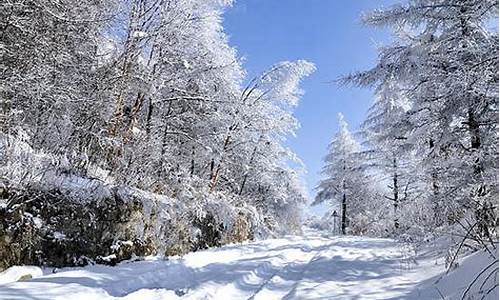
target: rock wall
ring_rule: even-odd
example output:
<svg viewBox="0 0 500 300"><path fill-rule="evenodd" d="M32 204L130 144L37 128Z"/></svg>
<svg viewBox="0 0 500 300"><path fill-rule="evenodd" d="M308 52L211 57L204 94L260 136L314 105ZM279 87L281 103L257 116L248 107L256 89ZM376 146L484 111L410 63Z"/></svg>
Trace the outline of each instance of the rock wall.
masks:
<svg viewBox="0 0 500 300"><path fill-rule="evenodd" d="M140 199L124 192L117 188L110 189L110 196L89 201L76 201L59 190L42 191L36 188L19 190L2 188L0 192L0 245L0 270L15 265L41 265L58 267L84 265L91 263L103 263L112 265L120 261L130 259L135 256L156 255L177 255L196 250L221 245L227 242L241 241L252 236L246 232L251 229L240 225L245 222L240 219L238 227L225 227L212 216L208 215L200 219L186 213L178 213L182 208L167 208L162 206L162 202L149 199Z"/></svg>

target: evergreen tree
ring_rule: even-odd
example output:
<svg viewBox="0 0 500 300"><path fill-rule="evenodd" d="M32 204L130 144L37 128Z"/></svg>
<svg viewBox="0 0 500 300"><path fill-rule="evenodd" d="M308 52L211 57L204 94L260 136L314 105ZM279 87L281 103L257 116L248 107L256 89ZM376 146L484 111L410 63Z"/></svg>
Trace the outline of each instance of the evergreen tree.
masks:
<svg viewBox="0 0 500 300"><path fill-rule="evenodd" d="M342 234L346 234L349 223L349 219L359 211L349 209L357 207L363 209L358 204L363 202L366 196L363 192L366 181L359 155L361 148L348 129L348 125L343 116L340 112L338 116L339 124L339 129L333 140L329 145L328 152L324 159L324 165L322 172L323 178L317 187L318 192L313 205L328 201L335 205L340 203L341 213L341 228Z"/></svg>
<svg viewBox="0 0 500 300"><path fill-rule="evenodd" d="M379 92L388 90L398 85L404 98L409 100L409 109L394 122L420 159L420 166L426 173L427 199L434 212L433 218L436 226L462 225L469 237L481 243L483 239L490 240L497 235L498 213L496 204L498 196L498 151L494 150L498 144L498 33L487 29L488 22L498 16L498 2L486 0L478 1L455 1L416 0L367 14L364 18L365 23L375 26L389 26L396 34L397 38L393 45L381 49L378 64L373 69L348 76L346 81L364 86L375 86Z"/></svg>

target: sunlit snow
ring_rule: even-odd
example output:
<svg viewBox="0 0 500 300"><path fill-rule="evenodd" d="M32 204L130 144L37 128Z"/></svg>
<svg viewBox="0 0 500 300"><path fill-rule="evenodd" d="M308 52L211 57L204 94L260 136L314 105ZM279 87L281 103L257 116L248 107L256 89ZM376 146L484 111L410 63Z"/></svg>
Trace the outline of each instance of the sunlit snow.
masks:
<svg viewBox="0 0 500 300"><path fill-rule="evenodd" d="M241 244L228 245L221 248L191 253L183 257L173 257L166 259L151 257L141 261L122 263L115 267L96 265L83 268L65 268L60 270L44 269L44 275L34 273L36 278L0 286L0 299L62 299L220 299L414 299L440 299L440 294L450 297L445 299L459 299L470 280L470 272L477 272L489 262L481 252L462 261L463 266L443 277L444 267L441 260L427 256L416 262L409 258L407 250L394 240L346 236L347 237L332 236L315 231L306 231L305 236L295 236ZM1 274L0 281L17 280L23 273L19 268ZM498 299L497 290L484 299ZM32 269L25 270L33 274Z"/></svg>

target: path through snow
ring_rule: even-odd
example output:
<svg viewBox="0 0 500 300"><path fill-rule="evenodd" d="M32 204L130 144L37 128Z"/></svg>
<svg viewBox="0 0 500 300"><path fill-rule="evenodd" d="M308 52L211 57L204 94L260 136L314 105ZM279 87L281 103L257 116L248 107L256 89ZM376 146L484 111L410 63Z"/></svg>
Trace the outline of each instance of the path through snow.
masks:
<svg viewBox="0 0 500 300"><path fill-rule="evenodd" d="M115 267L98 265L81 268L65 268L54 274L47 269L44 276L0 286L0 299L64 299L77 300L126 299L130 300L179 299L390 299L440 299L438 292L419 288L418 283L425 279L436 280L431 277L444 269L430 263L422 273L423 264L417 268L409 268L410 264L403 264L404 256L400 246L392 240L354 237L330 237L310 231L303 236L297 236L253 242L241 245L232 245L189 254L181 258L172 258L165 260L150 258L143 261L121 264Z"/></svg>

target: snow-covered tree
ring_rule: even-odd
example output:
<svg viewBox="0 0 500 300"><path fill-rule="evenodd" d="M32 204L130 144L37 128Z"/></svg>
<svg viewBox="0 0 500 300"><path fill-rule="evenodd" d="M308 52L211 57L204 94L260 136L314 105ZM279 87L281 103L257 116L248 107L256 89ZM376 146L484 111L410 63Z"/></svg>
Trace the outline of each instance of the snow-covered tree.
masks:
<svg viewBox="0 0 500 300"><path fill-rule="evenodd" d="M359 212L364 210L361 204L367 199L368 195L364 193L366 185L366 177L364 173L362 161L360 161L360 155L361 148L348 129L348 125L341 113L338 114L339 123L339 129L333 140L329 145L328 152L324 159L324 165L322 171L323 178L317 187L318 192L313 205L328 201L335 205L340 203L341 213L341 228L342 234L346 234L350 218Z"/></svg>
<svg viewBox="0 0 500 300"><path fill-rule="evenodd" d="M412 105L396 84L392 83L377 92L375 102L370 108L368 114L362 126L362 133L368 150L364 150L364 155L367 160L367 168L377 175L377 180L386 183L388 188L383 198L390 201L393 211L394 229L398 229L400 225L400 210L420 196L419 185L420 173L417 168L412 145L407 142L408 126L405 115Z"/></svg>
<svg viewBox="0 0 500 300"><path fill-rule="evenodd" d="M498 1L413 0L384 10L378 10L366 15L363 20L369 25L390 27L397 34L394 44L381 49L378 64L372 70L350 75L345 80L364 86L375 86L380 93L397 86L401 91L402 98L409 100L409 109L394 122L412 149L419 156L427 187L428 204L433 206L436 226L460 225L467 228L465 234L481 243L497 235L498 220L496 204L498 196L498 151L494 150L498 144L498 33L487 28L490 21L498 17Z"/></svg>
<svg viewBox="0 0 500 300"><path fill-rule="evenodd" d="M89 198L85 185L100 188L90 195L93 200L103 197L114 203L101 211L105 216L116 209L121 218L145 228L137 238L157 249L169 248L172 254L265 234L300 231L301 208L306 198L299 175L301 171L289 166L300 161L285 145L285 139L294 133L299 124L292 114L301 96L300 81L315 70L312 64L302 60L278 63L244 87L243 80L245 74L235 49L230 46L222 25L222 13L233 2L229 0L118 0L81 1L65 0L61 1L10 1L0 4L0 146L0 195L5 187L26 193L51 191L82 200ZM129 190L137 191L132 214L121 196L134 194ZM179 205L175 213L155 199L175 199ZM100 203L86 206L86 211L100 207ZM154 223L138 225L145 219ZM68 203L61 201L61 208L67 208ZM92 225L100 226L98 218ZM168 230L179 231L174 236Z"/></svg>
<svg viewBox="0 0 500 300"><path fill-rule="evenodd" d="M14 134L20 130L28 134L34 147L38 148L43 147L59 153L69 153L82 150L86 146L81 143L89 137L89 127L92 122L92 107L98 105L96 90L101 78L98 69L98 49L101 34L110 24L113 17L112 10L118 6L114 0L90 1L68 1L3 1L0 5L0 54L2 58L0 62L0 92L2 123L1 127L3 132Z"/></svg>
<svg viewBox="0 0 500 300"><path fill-rule="evenodd" d="M249 85L242 91L238 104L238 112L233 121L232 126L226 133L225 165L220 164L220 159L215 170L214 175L235 179L234 182L227 182L226 188L233 190L258 206L262 211L271 215L278 213L279 208L293 207L295 211L305 200L304 192L299 188L299 182L296 178L296 171L289 167L290 161L300 165L300 161L291 150L284 146L286 136L294 134L299 124L292 113L302 94L299 85L300 81L314 71L314 65L308 62L299 60L295 62L280 62L258 77L250 81ZM217 181L212 181L212 187L216 186ZM282 221L291 219L283 216Z"/></svg>

